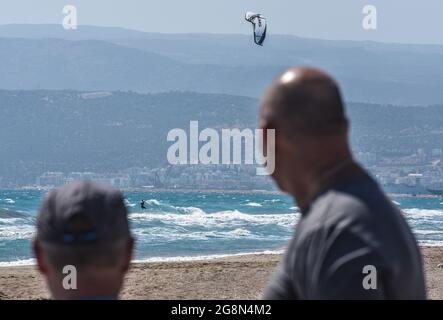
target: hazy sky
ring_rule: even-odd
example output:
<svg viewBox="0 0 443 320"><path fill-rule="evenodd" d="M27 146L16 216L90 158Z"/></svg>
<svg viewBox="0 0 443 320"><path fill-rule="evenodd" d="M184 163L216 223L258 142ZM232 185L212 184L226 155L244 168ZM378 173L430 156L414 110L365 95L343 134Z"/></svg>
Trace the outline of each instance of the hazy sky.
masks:
<svg viewBox="0 0 443 320"><path fill-rule="evenodd" d="M443 0L217 0L66 0L2 0L0 6L0 24L19 23L61 23L63 18L62 9L64 5L71 4L77 6L79 24L106 26L117 26L151 32L182 33L208 32L213 33L246 33L250 31L250 27L243 19L244 12L249 10L263 13L269 19L269 32L276 34L291 34L300 36L330 39L373 40L392 42L425 43L436 43L443 44ZM362 27L364 5L376 5L378 12L378 31L365 31Z"/></svg>

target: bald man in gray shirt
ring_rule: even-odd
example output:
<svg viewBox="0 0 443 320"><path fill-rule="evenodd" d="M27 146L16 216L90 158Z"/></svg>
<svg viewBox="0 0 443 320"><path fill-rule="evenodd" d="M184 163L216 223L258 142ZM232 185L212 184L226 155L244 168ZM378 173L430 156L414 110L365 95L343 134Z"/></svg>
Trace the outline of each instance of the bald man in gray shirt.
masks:
<svg viewBox="0 0 443 320"><path fill-rule="evenodd" d="M426 295L421 256L415 239L400 210L387 198L373 179L353 160L348 141L348 123L338 87L332 78L318 70L306 68L296 68L287 71L274 81L264 97L261 110L260 125L262 129L275 129L275 170L271 175L281 189L294 197L303 215L278 269L272 277L265 291L265 299L425 299Z"/></svg>

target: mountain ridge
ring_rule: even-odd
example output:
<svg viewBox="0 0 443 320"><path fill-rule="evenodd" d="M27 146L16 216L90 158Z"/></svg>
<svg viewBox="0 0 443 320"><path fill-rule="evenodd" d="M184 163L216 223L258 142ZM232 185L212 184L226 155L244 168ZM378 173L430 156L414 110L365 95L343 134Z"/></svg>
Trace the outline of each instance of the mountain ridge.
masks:
<svg viewBox="0 0 443 320"><path fill-rule="evenodd" d="M199 128L256 128L259 100L254 98L216 94L203 94L187 92L174 92L154 94L140 94L132 92L117 92L97 93L81 91L50 91L46 90L20 91L0 90L0 146L0 180L13 182L19 185L33 182L36 177L46 171L79 171L112 172L133 167L163 167L168 165L166 158L167 149L172 143L167 142L167 132L176 128L188 131L190 121L199 121ZM431 150L435 148L443 149L443 106L414 107L381 105L349 102L346 107L351 123L351 142L355 152L368 152L379 155L390 154L408 155L420 148Z"/></svg>

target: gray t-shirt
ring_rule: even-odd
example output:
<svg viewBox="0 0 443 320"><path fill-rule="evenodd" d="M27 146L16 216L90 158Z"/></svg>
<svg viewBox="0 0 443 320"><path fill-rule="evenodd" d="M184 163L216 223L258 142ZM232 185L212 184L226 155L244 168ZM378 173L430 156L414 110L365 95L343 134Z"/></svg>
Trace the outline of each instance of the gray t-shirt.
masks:
<svg viewBox="0 0 443 320"><path fill-rule="evenodd" d="M269 300L284 299L426 299L425 285L420 252L415 239L401 212L384 194L374 180L366 174L358 174L347 178L339 184L328 188L316 197L297 225L295 234L278 269L273 276L265 292L264 298Z"/></svg>

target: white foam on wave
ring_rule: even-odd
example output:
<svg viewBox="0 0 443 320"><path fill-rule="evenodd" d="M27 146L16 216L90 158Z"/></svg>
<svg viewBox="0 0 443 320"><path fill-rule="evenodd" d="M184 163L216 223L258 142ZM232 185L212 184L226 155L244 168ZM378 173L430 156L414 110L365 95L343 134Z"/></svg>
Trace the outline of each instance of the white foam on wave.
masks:
<svg viewBox="0 0 443 320"><path fill-rule="evenodd" d="M184 240L203 241L214 239L236 240L238 239L259 240L263 240L264 237L253 233L245 228L237 228L233 230L214 230L200 231L178 230L174 228L162 227L155 227L151 228L134 228L133 233L137 239L142 241L144 243L157 243L161 242L164 243ZM273 236L266 236L265 240L287 240L286 238Z"/></svg>
<svg viewBox="0 0 443 320"><path fill-rule="evenodd" d="M402 204L394 200L392 200L392 204L393 203L398 206L399 206Z"/></svg>
<svg viewBox="0 0 443 320"><path fill-rule="evenodd" d="M443 247L443 240L422 240L418 241L421 246L438 247Z"/></svg>
<svg viewBox="0 0 443 320"><path fill-rule="evenodd" d="M0 224L16 224L21 221L23 221L23 219L21 218L0 218Z"/></svg>
<svg viewBox="0 0 443 320"><path fill-rule="evenodd" d="M183 207L171 206L171 208L175 209L177 212L185 214L205 214L207 213L203 210L197 207Z"/></svg>
<svg viewBox="0 0 443 320"><path fill-rule="evenodd" d="M429 218L442 217L443 219L443 211L439 210L429 209L423 209L413 208L411 209L403 209L403 210L406 214L406 216L413 218Z"/></svg>
<svg viewBox="0 0 443 320"><path fill-rule="evenodd" d="M269 202L273 203L277 202L281 202L281 199L272 199L268 200L265 200L265 202Z"/></svg>
<svg viewBox="0 0 443 320"><path fill-rule="evenodd" d="M208 214L202 209L197 207L177 207L177 210L184 213L194 215L204 215Z"/></svg>
<svg viewBox="0 0 443 320"><path fill-rule="evenodd" d="M36 264L36 263L35 259L24 259L22 260L17 260L9 262L0 262L0 267L6 267L23 266L31 266Z"/></svg>
<svg viewBox="0 0 443 320"><path fill-rule="evenodd" d="M443 230L427 230L415 229L412 231L416 234L421 235L441 235L443 238Z"/></svg>
<svg viewBox="0 0 443 320"><path fill-rule="evenodd" d="M154 205L159 206L161 205L160 201L159 201L156 199L149 199L151 200L146 200L145 203L149 205Z"/></svg>
<svg viewBox="0 0 443 320"><path fill-rule="evenodd" d="M262 207L262 204L254 202L247 202L249 203L244 204L244 206L257 207Z"/></svg>
<svg viewBox="0 0 443 320"><path fill-rule="evenodd" d="M156 199L148 199L150 200L145 200L145 203L146 205L159 206L161 205L160 201L159 201ZM133 207L137 206L137 204L129 201L130 200L125 199L125 204L129 207Z"/></svg>
<svg viewBox="0 0 443 320"><path fill-rule="evenodd" d="M124 201L126 206L131 207L135 207L136 205L136 204L129 201L130 200L125 199Z"/></svg>
<svg viewBox="0 0 443 320"><path fill-rule="evenodd" d="M245 223L259 225L276 225L287 228L291 228L296 224L300 217L299 213L283 214L248 214L235 210L224 211L213 213L205 213L202 209L190 207L181 209L187 214L167 213L134 213L129 215L130 219L136 221L157 221L165 223L165 222L181 226L193 226L198 225L206 227L222 227L243 226Z"/></svg>
<svg viewBox="0 0 443 320"><path fill-rule="evenodd" d="M7 226L2 226L0 229L0 241L3 240L14 240L31 239L33 236L35 232L35 228L33 226L29 225L5 225Z"/></svg>
<svg viewBox="0 0 443 320"><path fill-rule="evenodd" d="M264 255L279 255L284 253L284 250L267 250L265 251L251 252L231 254L219 254L211 255L189 256L165 257L155 257L143 259L134 260L133 263L145 263L168 262L184 262L203 261L219 259L225 258L245 256Z"/></svg>
<svg viewBox="0 0 443 320"><path fill-rule="evenodd" d="M2 200L4 201L4 202L8 204L15 204L16 203L13 199L7 198Z"/></svg>
<svg viewBox="0 0 443 320"><path fill-rule="evenodd" d="M170 243L184 240L199 241L207 241L220 239L225 240L244 240L267 241L287 241L290 239L290 235L286 234L280 235L264 235L259 233L255 233L245 228L237 228L229 230L202 230L194 231L185 229L181 230L176 228L166 227L154 227L150 228L134 228L133 233L139 242L144 243L154 244L163 243Z"/></svg>

